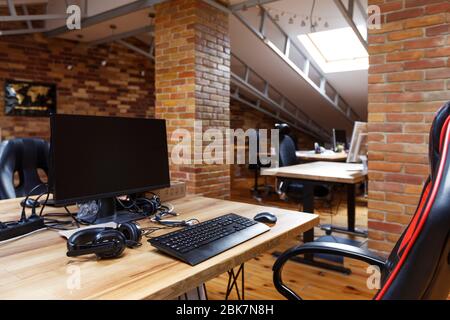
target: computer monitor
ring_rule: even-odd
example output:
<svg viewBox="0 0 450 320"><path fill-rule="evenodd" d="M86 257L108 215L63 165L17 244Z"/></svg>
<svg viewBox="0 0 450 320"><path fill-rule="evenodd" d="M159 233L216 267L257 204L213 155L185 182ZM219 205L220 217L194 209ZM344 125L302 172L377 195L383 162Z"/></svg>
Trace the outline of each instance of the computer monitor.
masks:
<svg viewBox="0 0 450 320"><path fill-rule="evenodd" d="M347 147L347 140L346 131L344 130L333 129L333 145L334 151L336 151L339 144L344 145L344 149L348 148Z"/></svg>
<svg viewBox="0 0 450 320"><path fill-rule="evenodd" d="M355 122L352 138L348 154L347 161L349 163L356 162L360 162L360 155L367 155L367 143L368 131L366 122Z"/></svg>
<svg viewBox="0 0 450 320"><path fill-rule="evenodd" d="M167 139L165 120L133 118L68 115L52 115L51 120L51 149L49 182L50 188L53 193L55 205L65 205L92 200L100 200L100 210L95 222L100 223L110 221L123 222L137 219L139 216L116 210L115 197L139 193L170 186Z"/></svg>

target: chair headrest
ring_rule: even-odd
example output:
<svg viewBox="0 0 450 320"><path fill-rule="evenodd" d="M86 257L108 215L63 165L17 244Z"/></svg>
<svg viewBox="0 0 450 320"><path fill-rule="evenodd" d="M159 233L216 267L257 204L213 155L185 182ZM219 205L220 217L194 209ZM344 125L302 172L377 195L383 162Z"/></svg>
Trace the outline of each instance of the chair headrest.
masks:
<svg viewBox="0 0 450 320"><path fill-rule="evenodd" d="M429 146L429 156L431 171L432 178L434 178L438 167L441 156L441 151L443 141L445 134L450 122L450 102L447 102L437 113L434 120L431 128Z"/></svg>
<svg viewBox="0 0 450 320"><path fill-rule="evenodd" d="M279 133L280 137L287 135L290 133L290 129L289 125L285 123L280 123L282 124L277 124L276 123L275 128L279 130Z"/></svg>

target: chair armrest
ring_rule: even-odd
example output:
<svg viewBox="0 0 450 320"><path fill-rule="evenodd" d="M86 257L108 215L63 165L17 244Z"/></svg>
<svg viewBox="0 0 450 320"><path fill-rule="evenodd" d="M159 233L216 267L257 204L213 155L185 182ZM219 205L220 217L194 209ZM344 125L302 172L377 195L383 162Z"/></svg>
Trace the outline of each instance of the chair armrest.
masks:
<svg viewBox="0 0 450 320"><path fill-rule="evenodd" d="M292 248L282 254L276 261L273 267L273 281L276 288L283 296L290 300L303 300L298 295L283 283L281 274L285 263L292 257L302 254L331 254L339 256L346 257L362 261L380 267L380 269L384 269L386 261L371 252L367 250L345 244L321 242L311 242Z"/></svg>

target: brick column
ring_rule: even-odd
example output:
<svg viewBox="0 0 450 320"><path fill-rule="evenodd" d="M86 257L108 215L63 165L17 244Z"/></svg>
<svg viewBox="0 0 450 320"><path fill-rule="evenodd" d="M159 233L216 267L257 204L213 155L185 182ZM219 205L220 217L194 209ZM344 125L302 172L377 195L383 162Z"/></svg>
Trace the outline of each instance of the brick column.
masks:
<svg viewBox="0 0 450 320"><path fill-rule="evenodd" d="M155 117L167 120L169 147L169 154L176 142L171 140L171 135L173 131L180 128L188 130L193 137L195 121L202 121L203 132L210 128L218 128L223 130L230 127L230 44L228 32L228 15L200 0L172 0L156 5L155 32L155 78L156 104ZM171 164L171 179L187 181L187 192L215 197L228 198L230 191L230 170L228 165L222 164L215 164L211 165L201 164L177 165Z"/></svg>
<svg viewBox="0 0 450 320"><path fill-rule="evenodd" d="M369 81L369 225L369 248L382 253L389 252L408 223L417 206L422 186L429 172L428 155L428 134L435 111L450 99L450 60L449 16L450 4L447 0L403 0L399 1L379 0L369 0L369 5L380 5L384 17L381 30L369 30L370 58Z"/></svg>

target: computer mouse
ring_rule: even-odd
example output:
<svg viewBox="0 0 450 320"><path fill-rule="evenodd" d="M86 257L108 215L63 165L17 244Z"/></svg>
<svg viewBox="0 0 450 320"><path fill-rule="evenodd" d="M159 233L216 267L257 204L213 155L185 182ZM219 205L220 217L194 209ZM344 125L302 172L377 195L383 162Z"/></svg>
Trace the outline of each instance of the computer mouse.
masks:
<svg viewBox="0 0 450 320"><path fill-rule="evenodd" d="M277 222L277 218L274 214L267 212L261 212L263 213L258 213L254 218L254 220L259 222L266 223L274 224Z"/></svg>
<svg viewBox="0 0 450 320"><path fill-rule="evenodd" d="M31 208L35 207L36 208L40 206L40 203L37 201L31 198L28 198L28 199L21 201L21 206L24 207Z"/></svg>

